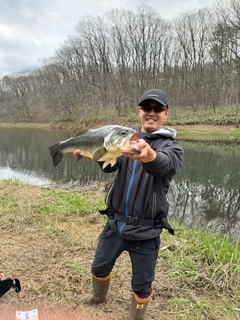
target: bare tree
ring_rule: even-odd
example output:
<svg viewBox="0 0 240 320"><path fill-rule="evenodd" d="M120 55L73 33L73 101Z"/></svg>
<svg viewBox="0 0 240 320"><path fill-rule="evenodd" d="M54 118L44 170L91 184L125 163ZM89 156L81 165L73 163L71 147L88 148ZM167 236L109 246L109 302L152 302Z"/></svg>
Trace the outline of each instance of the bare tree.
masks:
<svg viewBox="0 0 240 320"><path fill-rule="evenodd" d="M73 120L86 115L97 116L103 109L108 112L115 110L118 115L125 115L135 110L140 95L149 88L160 88L168 92L173 107L191 106L195 111L202 106L215 108L217 105L240 104L240 50L240 4L238 0L230 0L226 2L220 2L216 8L204 9L182 15L171 22L162 18L158 12L146 6L141 6L136 11L121 9L115 9L108 12L102 17L85 16L77 25L72 35L56 50L54 55L42 61L41 66L18 74L6 76L0 81L0 118L12 121L46 121ZM236 119L238 119L239 110L236 106Z"/></svg>
<svg viewBox="0 0 240 320"><path fill-rule="evenodd" d="M225 104L240 103L240 88L239 90L240 75L240 3L236 0L231 0L227 3L220 1L217 6L212 17L215 28L211 41L211 53L215 63L221 72L224 82L221 86L223 88L222 93L225 97L221 97Z"/></svg>
<svg viewBox="0 0 240 320"><path fill-rule="evenodd" d="M207 47L209 32L208 34L209 22L209 18L208 11L205 9L191 14L184 14L175 21L175 30L179 44L178 59L178 71L181 72L182 92L184 93L185 99L181 102L186 105L192 105L194 111L198 106L203 104L203 91L205 91L207 87L206 83L205 64L210 61L208 59Z"/></svg>

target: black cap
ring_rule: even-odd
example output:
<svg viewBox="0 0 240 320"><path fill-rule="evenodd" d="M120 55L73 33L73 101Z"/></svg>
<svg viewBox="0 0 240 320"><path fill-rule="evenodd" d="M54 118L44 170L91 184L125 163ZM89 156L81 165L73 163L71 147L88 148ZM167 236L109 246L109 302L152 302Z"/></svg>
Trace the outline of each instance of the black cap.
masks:
<svg viewBox="0 0 240 320"><path fill-rule="evenodd" d="M164 106L166 106L168 109L168 97L166 93L160 90L156 89L152 89L148 91L147 91L143 94L139 103L138 102L138 106L141 106L144 101L149 100L154 100L158 102Z"/></svg>

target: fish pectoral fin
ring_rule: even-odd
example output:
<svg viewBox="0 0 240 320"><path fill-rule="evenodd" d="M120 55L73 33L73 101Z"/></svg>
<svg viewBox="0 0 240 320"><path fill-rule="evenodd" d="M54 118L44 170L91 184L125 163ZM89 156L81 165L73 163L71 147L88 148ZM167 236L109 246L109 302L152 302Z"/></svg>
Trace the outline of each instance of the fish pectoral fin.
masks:
<svg viewBox="0 0 240 320"><path fill-rule="evenodd" d="M102 157L105 155L106 151L107 150L103 147L94 152L92 160L93 159L95 161L97 161Z"/></svg>
<svg viewBox="0 0 240 320"><path fill-rule="evenodd" d="M111 167L115 165L116 161L116 158L109 158L108 160L107 158L103 164L102 168L104 169L108 164L111 164Z"/></svg>

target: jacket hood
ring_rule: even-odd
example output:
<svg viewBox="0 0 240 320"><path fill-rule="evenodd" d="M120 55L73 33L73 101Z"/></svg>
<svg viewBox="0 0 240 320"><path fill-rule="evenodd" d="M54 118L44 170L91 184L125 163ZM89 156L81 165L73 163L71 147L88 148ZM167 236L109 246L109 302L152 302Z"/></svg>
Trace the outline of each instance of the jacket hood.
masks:
<svg viewBox="0 0 240 320"><path fill-rule="evenodd" d="M171 128L165 127L166 128L162 128L154 132L150 133L146 133L146 136L151 137L149 136L157 134L163 136L164 136L168 138L170 138L174 140L176 138L177 132L177 131Z"/></svg>
<svg viewBox="0 0 240 320"><path fill-rule="evenodd" d="M176 137L177 131L171 128L165 127L166 128L161 128L161 129L155 132L152 133L155 134L160 134L164 136L169 137L173 139L177 138Z"/></svg>

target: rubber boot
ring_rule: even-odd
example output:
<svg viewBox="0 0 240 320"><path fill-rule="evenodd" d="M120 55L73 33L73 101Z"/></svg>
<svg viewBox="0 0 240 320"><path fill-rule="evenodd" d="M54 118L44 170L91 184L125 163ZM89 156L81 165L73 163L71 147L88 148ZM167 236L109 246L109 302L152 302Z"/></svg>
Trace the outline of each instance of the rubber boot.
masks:
<svg viewBox="0 0 240 320"><path fill-rule="evenodd" d="M150 295L150 296L144 299L139 298L134 292L133 295L131 304L131 307L130 320L143 320L149 301L152 297L154 292L153 288Z"/></svg>
<svg viewBox="0 0 240 320"><path fill-rule="evenodd" d="M110 281L110 275L107 277L103 278L95 277L93 274L92 276L92 282L93 292L92 296L87 297L84 301L84 303L90 305L94 305L98 304L103 303L106 301L106 296L108 292Z"/></svg>

